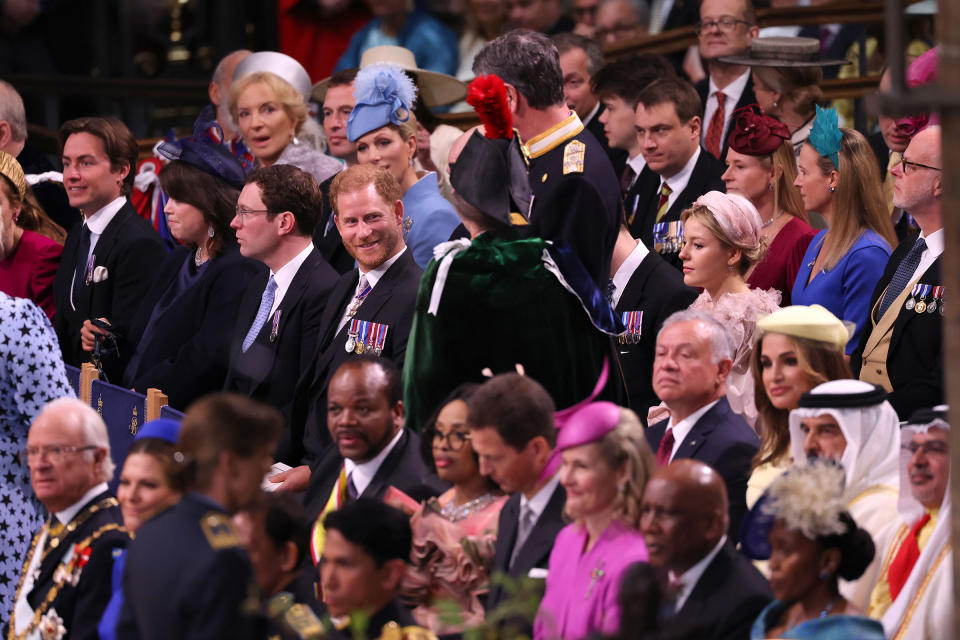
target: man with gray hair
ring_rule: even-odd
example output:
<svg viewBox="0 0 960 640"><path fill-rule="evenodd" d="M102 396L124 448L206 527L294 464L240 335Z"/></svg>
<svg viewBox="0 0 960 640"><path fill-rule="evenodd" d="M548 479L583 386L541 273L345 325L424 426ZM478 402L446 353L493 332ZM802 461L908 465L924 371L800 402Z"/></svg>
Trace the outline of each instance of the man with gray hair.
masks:
<svg viewBox="0 0 960 640"><path fill-rule="evenodd" d="M529 161L527 172L532 195L530 202L521 204L521 212L530 223L522 229L525 237L539 237L568 247L576 254L598 286L604 287L609 277L609 267L622 209L618 179L602 146L592 134L586 131L578 115L570 109L564 96L562 71L556 46L545 35L527 30L517 29L495 39L480 49L474 61L473 70L477 76L493 74L502 79L506 87L507 104Z"/></svg>
<svg viewBox="0 0 960 640"><path fill-rule="evenodd" d="M692 309L672 314L665 322L657 337L653 370L653 389L669 411L669 418L649 427L646 432L649 444L656 453L658 464L664 466L674 459L692 458L711 466L724 480L729 500L730 525L728 536L736 544L740 521L746 510L746 487L751 468L751 461L759 447L759 440L755 432L742 417L732 411L726 397L726 379L731 370L734 344L726 328L710 314Z"/></svg>
<svg viewBox="0 0 960 640"><path fill-rule="evenodd" d="M239 134L236 124L230 114L228 106L228 98L233 77L234 71L239 63L252 53L250 50L240 49L228 54L217 64L208 87L208 95L215 112L216 119L222 130L224 137L223 142L227 143Z"/></svg>
<svg viewBox="0 0 960 640"><path fill-rule="evenodd" d="M74 398L61 398L48 404L32 423L22 458L29 468L31 485L37 497L51 515L48 521L36 534L24 562L21 583L10 621L11 634L19 638L48 637L47 629L63 628L65 635L75 638L97 637L97 626L110 599L114 551L126 547L129 541L117 500L109 491L107 483L112 477L114 469L106 426L98 414L87 404Z"/></svg>
<svg viewBox="0 0 960 640"><path fill-rule="evenodd" d="M592 91L592 79L604 65L603 49L597 41L582 35L570 33L560 33L551 38L559 53L559 61L563 77L563 92L568 107L576 112L584 126L598 141L610 160L616 175L621 175L625 166L627 155L623 150L610 148L600 117L604 110L604 106Z"/></svg>

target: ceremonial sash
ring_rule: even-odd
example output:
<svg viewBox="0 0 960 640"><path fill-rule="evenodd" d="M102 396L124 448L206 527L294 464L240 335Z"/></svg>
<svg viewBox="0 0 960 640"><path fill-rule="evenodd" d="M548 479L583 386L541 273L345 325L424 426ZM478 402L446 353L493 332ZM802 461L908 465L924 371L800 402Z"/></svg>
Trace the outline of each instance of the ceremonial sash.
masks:
<svg viewBox="0 0 960 640"><path fill-rule="evenodd" d="M310 547L311 556L316 567L318 566L323 552L325 540L325 529L323 525L324 518L327 514L340 508L347 500L347 477L345 466L342 466L338 479L324 508L315 523L312 531Z"/></svg>

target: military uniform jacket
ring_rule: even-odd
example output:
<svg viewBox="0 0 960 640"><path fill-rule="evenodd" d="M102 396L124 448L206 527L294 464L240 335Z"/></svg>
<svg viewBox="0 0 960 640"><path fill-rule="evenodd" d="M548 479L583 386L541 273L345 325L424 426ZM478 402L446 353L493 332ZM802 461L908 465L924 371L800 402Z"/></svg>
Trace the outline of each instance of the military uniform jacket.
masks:
<svg viewBox="0 0 960 640"><path fill-rule="evenodd" d="M928 306L923 313L917 313L916 306L909 309L901 305L892 329L886 360L887 373L892 389L887 399L897 412L901 420L905 420L917 409L935 406L944 402L943 369L942 308L936 308L932 313ZM881 297L891 281L900 263L909 251L916 236L912 236L896 248L873 292L869 309L875 309ZM854 376L859 377L865 348L876 325L872 316L867 320L870 331L862 331L859 347L851 356L850 366ZM944 285L941 271L942 255L916 280L917 284L928 285L932 288ZM929 294L924 305L930 305L932 298ZM942 298L936 302L939 307L943 302Z"/></svg>
<svg viewBox="0 0 960 640"><path fill-rule="evenodd" d="M115 497L105 490L89 501L59 533L51 532L48 522L36 535L25 559L16 600L24 596L34 615L25 628L18 616L18 606L14 605L8 639L38 637L36 629L63 626L64 634L43 637L72 639L98 639L97 626L112 595L111 578L114 551L127 547L130 538L122 526L122 515ZM41 554L41 559L31 578L27 573L36 554Z"/></svg>
<svg viewBox="0 0 960 640"><path fill-rule="evenodd" d="M266 272L250 282L240 303L230 350L230 364L223 390L238 392L276 407L289 419L296 384L301 373L308 368L309 358L315 352L322 318L331 291L338 278L336 273L315 248L300 267L277 308L279 315L274 314L266 321L249 349L244 354L242 344L256 316L269 276ZM291 442L291 432L286 429L274 458L293 466L299 463L298 452L303 444Z"/></svg>
<svg viewBox="0 0 960 640"><path fill-rule="evenodd" d="M154 278L155 270L163 261L166 255L161 239L148 222L138 216L128 201L123 205L104 230L93 249L94 269L105 268L105 278L87 285L84 281L78 282L77 309L73 309L71 302L71 285L77 264L82 225L75 225L68 234L54 283L54 296L57 311L54 324L66 365L78 366L88 360L88 354L81 349L80 330L86 319L105 317L121 335L126 333L143 297ZM119 363L115 363L113 370L107 372L111 379L118 382L122 374Z"/></svg>
<svg viewBox="0 0 960 640"><path fill-rule="evenodd" d="M306 367L298 382L290 417L290 436L294 447L301 442L303 448L293 454L300 460L305 456L307 461L315 463L323 456L331 441L326 424L326 389L337 368L355 352L348 353L345 348L349 337L349 321L338 331L338 325L349 304L353 301L360 273L355 269L339 278L331 293L320 323L319 338L311 364ZM381 356L390 359L402 370L408 337L412 324L418 286L423 272L415 263L410 250L406 249L382 276L357 309L355 319L389 326Z"/></svg>
<svg viewBox="0 0 960 640"><path fill-rule="evenodd" d="M380 610L370 616L364 633L359 636L373 640L398 640L435 638L433 634L418 627L410 611L395 598ZM331 624L328 630L329 636L332 640L353 640L354 636L351 628L348 623L339 625Z"/></svg>
<svg viewBox="0 0 960 640"><path fill-rule="evenodd" d="M139 638L161 640L265 638L266 623L260 612L260 603L251 565L233 527L229 514L206 496L190 492L178 504L155 516L142 526L128 552L123 586L124 604L117 626L117 639Z"/></svg>
<svg viewBox="0 0 960 640"><path fill-rule="evenodd" d="M682 261L678 257L681 238L672 238L672 242L661 242L654 238L654 233L662 178L647 166L641 172L628 197L634 194L638 197L635 217L630 227L631 234L674 266L680 269ZM723 164L702 148L686 187L681 191L660 222L673 227L679 222L683 211L691 206L698 197L710 191L725 191L725 186L720 177L724 171Z"/></svg>
<svg viewBox="0 0 960 640"><path fill-rule="evenodd" d="M622 210L619 181L602 146L584 127L575 113L563 122L526 142L523 148L529 159L528 177L533 195L528 225L520 230L525 237L537 237L567 246L576 254L598 286L603 287L606 283Z"/></svg>

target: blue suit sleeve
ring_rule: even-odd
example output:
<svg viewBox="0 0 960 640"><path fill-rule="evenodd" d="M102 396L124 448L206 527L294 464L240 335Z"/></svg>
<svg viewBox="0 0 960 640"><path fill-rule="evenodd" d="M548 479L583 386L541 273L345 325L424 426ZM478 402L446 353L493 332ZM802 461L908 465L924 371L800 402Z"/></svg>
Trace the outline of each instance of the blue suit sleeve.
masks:
<svg viewBox="0 0 960 640"><path fill-rule="evenodd" d="M857 349L863 331L869 320L870 302L873 291L884 270L890 255L890 250L876 245L853 249L843 268L842 294L843 294L841 319L856 324L855 332L848 341L845 351L848 356Z"/></svg>

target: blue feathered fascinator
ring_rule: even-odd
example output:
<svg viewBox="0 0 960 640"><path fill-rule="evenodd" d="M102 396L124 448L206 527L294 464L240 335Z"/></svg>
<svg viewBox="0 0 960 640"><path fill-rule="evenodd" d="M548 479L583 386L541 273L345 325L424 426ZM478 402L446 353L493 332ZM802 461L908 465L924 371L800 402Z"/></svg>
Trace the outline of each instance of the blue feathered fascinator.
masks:
<svg viewBox="0 0 960 640"><path fill-rule="evenodd" d="M839 128L837 112L835 108L823 109L817 105L815 119L808 139L810 143L822 157L828 157L832 162L835 168L839 169L839 160L838 153L841 148L842 134Z"/></svg>
<svg viewBox="0 0 960 640"><path fill-rule="evenodd" d="M388 63L380 63L361 68L354 81L354 89L355 105L347 123L347 138L354 143L359 137L388 124L399 124L408 120L417 96L417 90L412 80L396 65Z"/></svg>

